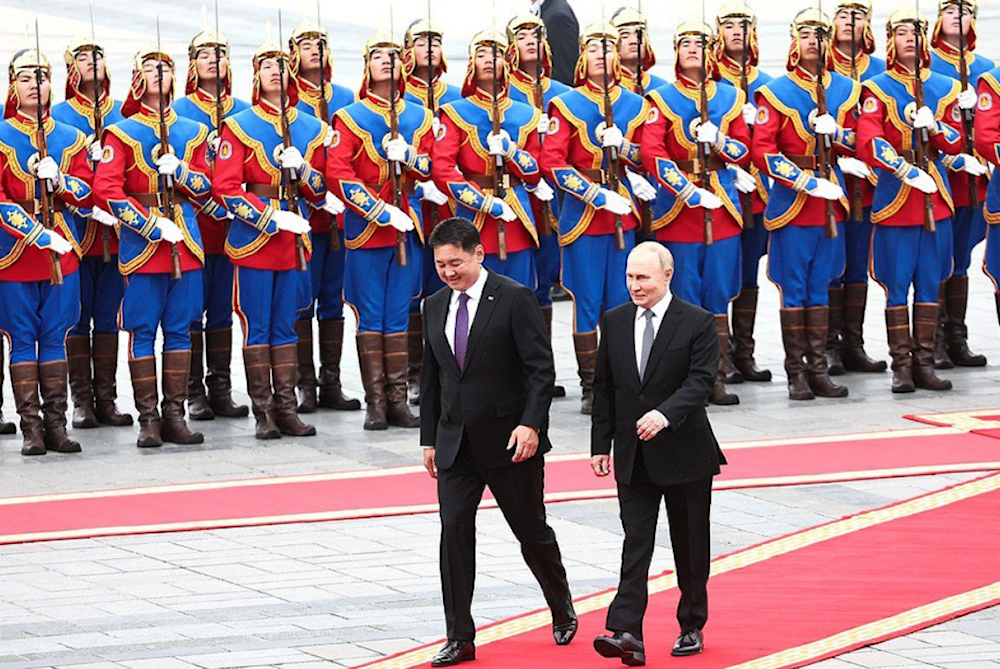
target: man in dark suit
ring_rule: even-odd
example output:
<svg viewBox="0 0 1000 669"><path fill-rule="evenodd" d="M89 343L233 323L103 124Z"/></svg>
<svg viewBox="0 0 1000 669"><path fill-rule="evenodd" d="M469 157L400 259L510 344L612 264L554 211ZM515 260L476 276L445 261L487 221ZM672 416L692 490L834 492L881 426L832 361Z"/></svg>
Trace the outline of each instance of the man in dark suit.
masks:
<svg viewBox="0 0 1000 669"><path fill-rule="evenodd" d="M447 286L424 301L424 353L421 384L421 438L424 466L437 481L442 527L440 563L448 642L432 661L432 666L449 666L475 658L475 626L471 613L475 573L475 517L484 489L488 486L521 546L522 555L538 581L553 616L553 634L557 645L569 644L577 630L577 619L554 531L547 525L543 497L543 454L552 448L546 431L555 378L553 357L542 313L531 290L482 266L485 254L477 229L466 219L454 218L438 223L428 241L439 276Z"/></svg>
<svg viewBox="0 0 1000 669"><path fill-rule="evenodd" d="M657 242L643 242L630 253L627 263L627 281L632 302L606 313L595 378L595 401L592 422L591 466L598 477L610 473L610 455L614 446L620 512L625 535L619 589L609 609L606 626L614 634L595 638L594 647L602 656L619 658L628 666L645 665L642 623L648 599L647 582L661 498L665 501L678 582L681 593L677 614L681 631L671 653L678 657L702 652L708 611L707 583L710 565L709 517L712 480L726 461L712 431L705 409L717 371L719 347L713 315L669 294L674 262L669 251Z"/></svg>
<svg viewBox="0 0 1000 669"><path fill-rule="evenodd" d="M569 86L575 86L574 71L580 50L579 43L579 25L575 15L567 0L534 0L531 4L531 11L540 16L545 26L552 55L552 78Z"/></svg>

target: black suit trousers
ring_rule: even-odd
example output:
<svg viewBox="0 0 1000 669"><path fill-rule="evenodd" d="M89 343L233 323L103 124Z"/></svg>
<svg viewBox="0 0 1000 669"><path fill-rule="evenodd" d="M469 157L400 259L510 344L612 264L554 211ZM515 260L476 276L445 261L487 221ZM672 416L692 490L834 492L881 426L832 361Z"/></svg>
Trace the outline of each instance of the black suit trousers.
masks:
<svg viewBox="0 0 1000 669"><path fill-rule="evenodd" d="M539 454L525 462L497 468L484 467L469 455L469 448L464 443L455 462L449 469L438 469L438 490L442 528L440 548L440 568L448 639L470 641L474 639L476 630L471 611L476 569L476 511L486 486L490 488L509 526L520 544L523 557L539 584L549 608L556 612L564 610L570 597L568 582L554 531L547 523L543 499L544 477L544 459Z"/></svg>
<svg viewBox="0 0 1000 669"><path fill-rule="evenodd" d="M710 513L712 477L678 485L658 486L649 479L639 448L630 485L618 484L620 514L625 535L623 550L619 590L610 606L607 618L607 629L620 632L628 631L641 639L643 618L648 602L648 575L655 544L655 535L661 499L665 502L678 583L681 594L677 615L682 633L703 628L708 618L708 597L707 588L710 566Z"/></svg>

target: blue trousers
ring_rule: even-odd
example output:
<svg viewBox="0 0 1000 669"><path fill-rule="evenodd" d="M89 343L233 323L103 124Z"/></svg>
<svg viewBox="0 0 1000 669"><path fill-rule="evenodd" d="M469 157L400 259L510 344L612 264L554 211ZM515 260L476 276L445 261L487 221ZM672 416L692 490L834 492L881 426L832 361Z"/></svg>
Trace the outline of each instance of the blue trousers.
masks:
<svg viewBox="0 0 1000 669"><path fill-rule="evenodd" d="M708 245L701 243L663 242L674 257L674 276L670 287L673 294L714 314L726 314L731 300L735 299L740 290L741 236L734 236Z"/></svg>
<svg viewBox="0 0 1000 669"><path fill-rule="evenodd" d="M562 249L562 270L561 283L574 301L574 333L595 332L602 313L628 301L629 297L625 274L628 254L635 244L635 231L625 231L625 250L617 250L615 234L599 235L583 235Z"/></svg>
<svg viewBox="0 0 1000 669"><path fill-rule="evenodd" d="M961 207L956 209L953 219L953 242L954 274L960 276L966 275L971 262L971 253L974 247L984 240L986 236L987 223L984 216L982 206L976 208L968 207Z"/></svg>
<svg viewBox="0 0 1000 669"><path fill-rule="evenodd" d="M427 265L427 256L431 256L431 269L436 273L433 263L433 252L429 249L425 249L414 239L412 244L407 245L408 262L414 265L415 269L412 275L412 296L409 310L411 314L420 314L422 301L424 297L434 293L437 289L430 293L425 292L425 277L424 272ZM444 285L438 277L437 282L442 286ZM415 237L411 233L408 238Z"/></svg>
<svg viewBox="0 0 1000 669"><path fill-rule="evenodd" d="M1000 292L1000 254L1000 225L989 225L986 234L987 243L983 265L985 273L989 276L993 283L995 292Z"/></svg>
<svg viewBox="0 0 1000 669"><path fill-rule="evenodd" d="M0 281L0 331L10 342L10 364L33 362L45 363L66 360L65 340L68 332L78 320L80 312L79 287L79 272L64 276L64 283L60 286L51 286L48 280L27 282Z"/></svg>
<svg viewBox="0 0 1000 669"><path fill-rule="evenodd" d="M344 242L343 232L339 231L340 243L339 250L330 249L330 233L312 233L313 252L311 258L309 271L300 273L300 280L306 284L300 292L306 297L304 309L301 303L296 316L297 320L311 320L315 311L318 321L343 319L343 297L344 269L346 248Z"/></svg>
<svg viewBox="0 0 1000 669"><path fill-rule="evenodd" d="M552 306L551 289L559 280L561 260L557 232L552 230L551 234L539 238L540 246L534 251L537 276L536 297L541 307Z"/></svg>
<svg viewBox="0 0 1000 669"><path fill-rule="evenodd" d="M105 264L101 256L86 256L80 262L80 267L77 274L80 287L80 318L69 334L73 336L90 337L92 322L94 334L109 334L118 332L118 314L124 293L124 280L118 269L117 255L112 255L111 262Z"/></svg>
<svg viewBox="0 0 1000 669"><path fill-rule="evenodd" d="M190 327L192 322L202 311L203 286L202 269L183 272L180 280L173 280L168 273L144 274L136 273L127 277L120 317L121 329L130 332L130 359L153 356L157 329L163 330L163 351L182 351L190 349Z"/></svg>
<svg viewBox="0 0 1000 669"><path fill-rule="evenodd" d="M846 266L843 273L831 281L831 287L840 287L847 284L867 283L868 278L872 231L871 214L871 207L864 207L861 221L847 220L841 229L843 233L846 255Z"/></svg>
<svg viewBox="0 0 1000 669"><path fill-rule="evenodd" d="M953 255L955 253L954 238L954 229L951 217L936 221L936 231L934 235L938 245L940 272L940 282L944 282L951 277L955 265Z"/></svg>
<svg viewBox="0 0 1000 669"><path fill-rule="evenodd" d="M536 289L537 283L537 277L535 259L535 249L528 249L514 253L508 253L506 261L501 261L498 255L492 254L486 254L483 264L488 270L511 279L531 289Z"/></svg>
<svg viewBox="0 0 1000 669"><path fill-rule="evenodd" d="M344 298L356 312L359 333L370 332L380 332L384 334L404 333L408 330L410 308L414 300L414 287L420 283L420 277L423 267L419 250L419 242L414 240L415 235L409 234L407 238L407 266L397 265L395 246L369 249L364 248L348 250L345 265Z"/></svg>
<svg viewBox="0 0 1000 669"><path fill-rule="evenodd" d="M754 215L754 227L748 230L744 229L740 236L742 263L742 283L741 288L752 289L758 289L759 263L762 257L766 255L770 233L765 228L763 222L763 213Z"/></svg>
<svg viewBox="0 0 1000 669"><path fill-rule="evenodd" d="M782 308L790 308L828 306L828 287L832 278L842 273L844 260L843 223L837 225L839 234L836 239L827 238L823 226L799 226L787 225L771 232L768 253L768 277L780 290Z"/></svg>
<svg viewBox="0 0 1000 669"><path fill-rule="evenodd" d="M937 303L941 274L940 244L935 233L926 232L921 225L911 226L888 226L876 225L873 232L872 253L872 276L887 293L887 308L908 305L909 292L912 285L914 303ZM942 221L937 221L938 230L942 229Z"/></svg>
<svg viewBox="0 0 1000 669"><path fill-rule="evenodd" d="M236 266L235 271L232 297L234 310L240 320L244 336L244 347L265 345L278 346L297 343L298 339L294 328L297 300L302 284L300 275L305 273L295 269L275 271Z"/></svg>
<svg viewBox="0 0 1000 669"><path fill-rule="evenodd" d="M223 254L214 254L205 256L205 265L202 271L203 295L203 312L198 314L190 327L192 332L211 331L231 328L233 324L232 313L233 309L232 302L234 268L229 258Z"/></svg>

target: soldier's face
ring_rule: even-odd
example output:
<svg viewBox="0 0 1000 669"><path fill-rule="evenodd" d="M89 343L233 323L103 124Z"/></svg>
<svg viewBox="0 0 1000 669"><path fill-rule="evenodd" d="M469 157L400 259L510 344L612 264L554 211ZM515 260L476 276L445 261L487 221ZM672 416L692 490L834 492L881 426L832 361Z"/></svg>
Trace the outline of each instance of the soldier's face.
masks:
<svg viewBox="0 0 1000 669"><path fill-rule="evenodd" d="M315 71L320 69L320 38L307 38L298 43L301 66L303 71ZM326 55L326 50L324 46L324 55Z"/></svg>
<svg viewBox="0 0 1000 669"><path fill-rule="evenodd" d="M810 62L815 62L819 56L819 40L817 30L811 27L806 27L799 30L798 34L800 53L803 59Z"/></svg>
<svg viewBox="0 0 1000 669"><path fill-rule="evenodd" d="M103 82L105 78L105 66L104 57L102 52L89 49L79 51L75 57L76 66L81 75L82 83L92 83L94 80L94 71L95 55L96 58L98 81Z"/></svg>
<svg viewBox="0 0 1000 669"><path fill-rule="evenodd" d="M916 54L916 31L914 26L910 25L904 25L896 28L894 32L894 44L897 57L903 59L911 60L915 58Z"/></svg>
<svg viewBox="0 0 1000 669"><path fill-rule="evenodd" d="M536 29L532 28L522 28L516 32L516 41L519 52L519 59L521 64L530 63L536 63L538 56L538 38Z"/></svg>
<svg viewBox="0 0 1000 669"><path fill-rule="evenodd" d="M702 64L702 52L703 54L702 38L697 36L689 36L683 38L677 46L677 51L679 64L682 69L701 68Z"/></svg>
<svg viewBox="0 0 1000 669"><path fill-rule="evenodd" d="M601 77L605 72L605 58L603 48L602 40L593 40L588 43L587 50L587 60L588 76L593 77ZM612 53L608 53L606 59L609 64L613 55ZM614 47L609 44L608 46L609 50Z"/></svg>
<svg viewBox="0 0 1000 669"><path fill-rule="evenodd" d="M475 63L477 78L481 80L494 78L494 73L500 66L500 62L503 57L503 53L499 48L495 49L490 46L481 46L477 48Z"/></svg>
<svg viewBox="0 0 1000 669"><path fill-rule="evenodd" d="M149 59L143 62L143 68L146 85L148 92L158 92L160 88L161 84L159 77L159 69L158 65L159 61L155 59ZM167 92L173 84L173 71L171 66L164 60L162 68L162 73L163 77L162 84L162 89Z"/></svg>
<svg viewBox="0 0 1000 669"><path fill-rule="evenodd" d="M39 88L34 71L26 71L18 74L16 80L16 90L21 107L32 109L37 109L39 98ZM48 100L50 93L50 82L47 74L43 70L40 91L42 100Z"/></svg>
<svg viewBox="0 0 1000 669"><path fill-rule="evenodd" d="M416 63L420 66L425 66L428 58L428 37L425 35L415 37L413 44L413 50ZM431 59L432 67L436 68L440 67L442 60L442 45L441 38L435 35L430 39L431 53Z"/></svg>
<svg viewBox="0 0 1000 669"><path fill-rule="evenodd" d="M626 28L619 31L619 35L618 52L622 59L627 60L637 60L639 57L639 36L640 32L638 28ZM646 51L645 35L643 37L642 52L644 56Z"/></svg>
<svg viewBox="0 0 1000 669"><path fill-rule="evenodd" d="M862 42L866 23L866 18L865 14L858 10L841 9L834 17L834 23L836 38L837 42L851 42L852 40L859 44ZM852 14L854 17L854 34L852 39Z"/></svg>
<svg viewBox="0 0 1000 669"><path fill-rule="evenodd" d="M282 86L282 68L279 62L278 58L267 58L260 63L259 76L262 93L266 95L280 94ZM284 69L284 85L287 91L289 73L287 63Z"/></svg>
<svg viewBox="0 0 1000 669"><path fill-rule="evenodd" d="M196 66L199 79L213 81L219 78L219 69L224 77L228 70L229 64L227 55L224 49L219 48L219 59L217 68L215 49L210 47L202 49L197 53Z"/></svg>
<svg viewBox="0 0 1000 669"><path fill-rule="evenodd" d="M969 7L962 7L961 14L961 22L959 15L959 7L950 4L942 13L942 32L945 37L956 37L960 34L967 35L971 26L972 17Z"/></svg>
<svg viewBox="0 0 1000 669"><path fill-rule="evenodd" d="M741 54L744 48L744 37L743 22L738 20L728 20L723 24L721 32L725 50L730 53ZM747 32L751 28L747 25Z"/></svg>
<svg viewBox="0 0 1000 669"><path fill-rule="evenodd" d="M398 80L401 74L401 65L398 52L393 59L388 48L378 48L371 53L369 65L372 81L376 83L385 82L395 79ZM395 65L395 72L393 75L393 61Z"/></svg>
<svg viewBox="0 0 1000 669"><path fill-rule="evenodd" d="M474 252L470 253L458 246L450 244L445 244L434 248L434 261L440 279L450 288L457 291L466 291L473 285L478 278L485 255L484 247L480 244L476 248Z"/></svg>

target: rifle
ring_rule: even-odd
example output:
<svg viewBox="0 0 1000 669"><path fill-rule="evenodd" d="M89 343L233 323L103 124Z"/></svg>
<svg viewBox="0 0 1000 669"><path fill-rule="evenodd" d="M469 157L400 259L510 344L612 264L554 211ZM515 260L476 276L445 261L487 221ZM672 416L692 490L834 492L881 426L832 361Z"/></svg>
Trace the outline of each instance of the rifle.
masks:
<svg viewBox="0 0 1000 669"><path fill-rule="evenodd" d="M742 19L742 44L740 86L748 103L750 99L748 76L748 57L749 45L748 41L749 33L749 19L745 14ZM754 226L753 199L751 193L740 193L743 227L745 229L752 229Z"/></svg>
<svg viewBox="0 0 1000 669"><path fill-rule="evenodd" d="M324 123L333 124L330 117L326 91L327 89L326 66L325 37L319 32L318 42L320 69L320 79L319 116ZM334 251L340 251L339 235L335 216L331 214L331 229L329 239L329 248ZM317 25L322 26L320 0L317 0ZM327 148L324 143L323 150L325 160L328 154Z"/></svg>
<svg viewBox="0 0 1000 669"><path fill-rule="evenodd" d="M91 50L93 65L93 96L92 119L95 141L100 142L103 131L103 116L100 106L100 91L98 79L97 47L92 5L90 5L90 13L92 40ZM101 225L102 262L106 264L111 263L110 238L110 232L107 226ZM96 162L92 167L95 174L97 170Z"/></svg>
<svg viewBox="0 0 1000 669"><path fill-rule="evenodd" d="M427 42L427 78L428 76L426 99L427 108L433 117L437 114L435 84L436 74L433 62L433 38L431 18L431 0L427 0L427 32L426 36ZM439 213L438 206L432 203L429 209L431 221L431 229L436 226L439 221Z"/></svg>
<svg viewBox="0 0 1000 669"><path fill-rule="evenodd" d="M850 181L852 185L851 200L851 220L855 222L860 222L863 218L863 202L861 180L856 177L852 177ZM851 30L851 62L850 71L852 80L859 81L859 76L857 65L856 21L857 17L857 10L850 6L851 18L850 24Z"/></svg>
<svg viewBox="0 0 1000 669"><path fill-rule="evenodd" d="M536 29L536 42L537 42L534 85L533 87L535 103L540 112L545 113L544 94L542 81L543 73L543 57L545 45L543 34L543 27L540 22ZM541 236L548 236L554 227L552 223L554 217L550 201L539 201L542 214L538 229ZM545 143L546 131L537 133L540 147Z"/></svg>
<svg viewBox="0 0 1000 669"><path fill-rule="evenodd" d="M645 96L643 80L644 69L643 44L646 28L640 24L637 29L638 60L637 64L636 73L635 93L641 97ZM645 201L640 201L640 213L642 229L647 232L651 232L652 226L652 206L651 202ZM641 5L641 0L638 1L638 11L641 15L642 10Z"/></svg>
<svg viewBox="0 0 1000 669"><path fill-rule="evenodd" d="M960 0L958 4L959 20L959 71L961 86L963 91L967 90L969 85L968 66L966 60L966 40L962 24L963 18L964 0ZM961 109L962 125L966 152L970 155L974 155L973 130L973 111L969 109ZM976 177L970 174L967 177L968 196L971 208L978 208L979 202Z"/></svg>
<svg viewBox="0 0 1000 669"><path fill-rule="evenodd" d="M39 162L47 156L47 140L44 125L44 105L41 92L42 81L43 77L42 73L40 43L38 24L37 18L35 24L36 48L36 68L35 75L37 102L37 117L36 140ZM48 180L41 180L36 178L38 191L38 199L43 227L50 230L54 228L54 209L52 200L54 191L53 184ZM54 250L49 253L50 267L50 285L63 285L63 276L59 256Z"/></svg>
<svg viewBox="0 0 1000 669"><path fill-rule="evenodd" d="M158 94L158 133L159 145L157 158L168 153L172 152L169 142L169 133L166 121L165 98L163 87L163 54L161 45L159 16L156 20L157 36L157 56ZM159 208L164 217L176 222L175 216L174 189L175 185L173 177L169 175L158 175L158 190ZM182 271L179 250L177 243L171 243L171 278L175 280L181 279Z"/></svg>
<svg viewBox="0 0 1000 669"><path fill-rule="evenodd" d="M390 103L390 139L396 139L399 134L399 123L396 103L397 87L395 72L396 58L396 51L394 46L389 46L391 80ZM403 204L403 181L401 165L398 161L390 161L390 171L393 193L393 202L396 207L402 210ZM407 266L406 237L404 232L396 230L396 261L399 266ZM392 6L390 2L390 34L393 34Z"/></svg>
<svg viewBox="0 0 1000 669"><path fill-rule="evenodd" d="M611 102L609 85L607 56L608 48L606 31L602 19L602 36L603 88L603 109L605 129L614 126L613 108ZM617 147L604 147L603 152L607 166L605 171L607 184L603 184L617 194L619 190L619 159ZM621 214L614 214L614 219L616 242L616 247L619 251L625 249L623 220Z"/></svg>
<svg viewBox="0 0 1000 669"><path fill-rule="evenodd" d="M816 76L816 87L817 115L823 115L828 113L826 101L826 91L823 81L823 76L826 70L825 31L822 26L817 26L816 30L818 41L818 56ZM818 147L819 177L829 181L831 175L832 143L829 135L823 135L819 138ZM824 220L825 236L830 239L835 239L838 235L834 205L833 200L824 200ZM820 1L819 10L821 22L822 20L822 6Z"/></svg>
<svg viewBox="0 0 1000 669"><path fill-rule="evenodd" d="M707 86L708 73L706 65L707 51L709 47L708 35L702 33L702 47L701 60L702 78L700 86L698 110L701 124L709 121L708 107ZM697 151L701 184L704 189L710 188L710 173L708 165L711 149L706 143L699 141ZM705 245L712 245L714 241L713 226L714 222L712 212L708 207L703 207L703 237ZM702 0L702 26L704 26L704 0Z"/></svg>
<svg viewBox="0 0 1000 669"><path fill-rule="evenodd" d="M280 114L283 148L287 149L292 146L288 113L288 98L285 83L286 70L284 55L279 51L278 55L280 98ZM287 203L288 211L299 214L300 210L297 195L298 183L298 175L291 169L283 170L282 186L284 191L283 198ZM301 271L306 271L308 267L305 255L305 249L302 235L295 235L296 257L296 270ZM282 14L279 9L278 16L278 29L279 35L278 44L282 45Z"/></svg>
<svg viewBox="0 0 1000 669"><path fill-rule="evenodd" d="M499 113L499 103L498 96L499 78L497 70L497 44L495 35L492 44L492 53L493 67L491 113L492 132L493 136L499 136L501 131L501 123ZM497 154L494 158L494 186L493 191L494 197L504 200L506 194L508 177L505 170L504 157ZM507 260L506 222L498 217L497 222L498 246L498 256L501 261Z"/></svg>
<svg viewBox="0 0 1000 669"><path fill-rule="evenodd" d="M914 91L916 110L924 106L924 95L922 81L922 55L923 51L922 30L920 23L919 2L917 2L916 8L917 18L915 23L916 35L916 53ZM929 174L930 161L929 156L929 134L927 128L922 128L918 133L916 145L916 158L920 167ZM933 201L930 194L924 192L923 196L924 204L924 230L928 232L936 232L936 226Z"/></svg>

